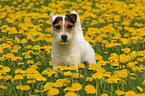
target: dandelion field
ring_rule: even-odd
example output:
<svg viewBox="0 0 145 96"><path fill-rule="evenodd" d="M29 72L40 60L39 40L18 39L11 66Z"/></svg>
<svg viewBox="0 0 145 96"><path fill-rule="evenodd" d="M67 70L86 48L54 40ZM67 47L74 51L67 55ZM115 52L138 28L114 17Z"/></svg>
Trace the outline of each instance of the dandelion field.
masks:
<svg viewBox="0 0 145 96"><path fill-rule="evenodd" d="M145 0L83 0L67 0L65 1L53 0L0 0L0 95L3 96L145 96ZM78 68L71 66L57 66L58 69L53 69L51 65L51 58L50 54L51 50L51 43L52 39L51 30L51 23L49 19L49 14L69 14L72 10L76 10L80 17L84 34L85 39L90 43L95 50L96 54L96 58L98 65L92 63L89 66L85 67L85 64L79 64Z"/></svg>

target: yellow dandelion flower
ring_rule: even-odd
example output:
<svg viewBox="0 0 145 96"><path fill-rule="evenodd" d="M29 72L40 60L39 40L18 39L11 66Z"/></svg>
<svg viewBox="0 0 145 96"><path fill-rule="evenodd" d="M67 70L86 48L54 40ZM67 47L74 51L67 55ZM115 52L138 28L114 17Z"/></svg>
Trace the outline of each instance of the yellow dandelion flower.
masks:
<svg viewBox="0 0 145 96"><path fill-rule="evenodd" d="M65 92L71 90L71 87L67 87L63 89Z"/></svg>
<svg viewBox="0 0 145 96"><path fill-rule="evenodd" d="M63 87L63 82L56 82L52 85L55 87Z"/></svg>
<svg viewBox="0 0 145 96"><path fill-rule="evenodd" d="M129 37L129 33L125 33L124 36L125 37Z"/></svg>
<svg viewBox="0 0 145 96"><path fill-rule="evenodd" d="M136 66L131 69L134 71L136 71L141 72L141 68L140 68L137 66Z"/></svg>
<svg viewBox="0 0 145 96"><path fill-rule="evenodd" d="M24 65L24 62L19 62L18 65Z"/></svg>
<svg viewBox="0 0 145 96"><path fill-rule="evenodd" d="M129 55L133 61L137 56L137 51L131 51L133 52L129 53Z"/></svg>
<svg viewBox="0 0 145 96"><path fill-rule="evenodd" d="M71 91L77 91L81 90L82 86L80 83L73 83L71 87Z"/></svg>
<svg viewBox="0 0 145 96"><path fill-rule="evenodd" d="M130 20L126 20L122 22L122 25L127 25L125 26L130 25Z"/></svg>
<svg viewBox="0 0 145 96"><path fill-rule="evenodd" d="M97 20L92 20L91 25L96 25L98 23Z"/></svg>
<svg viewBox="0 0 145 96"><path fill-rule="evenodd" d="M114 75L111 76L111 77L107 79L107 83L118 83L119 80L121 80L118 76Z"/></svg>
<svg viewBox="0 0 145 96"><path fill-rule="evenodd" d="M40 93L42 93L46 91L47 90L43 90L41 91L36 89L35 92Z"/></svg>
<svg viewBox="0 0 145 96"><path fill-rule="evenodd" d="M30 74L35 74L33 73L38 74L39 74L40 77L40 73L34 68L30 68L32 67L28 68L26 71L25 69L25 73Z"/></svg>
<svg viewBox="0 0 145 96"><path fill-rule="evenodd" d="M32 96L39 96L37 95L29 95Z"/></svg>
<svg viewBox="0 0 145 96"><path fill-rule="evenodd" d="M3 85L0 85L0 89L5 89L7 88Z"/></svg>
<svg viewBox="0 0 145 96"><path fill-rule="evenodd" d="M75 93L73 92L69 92L64 95L65 96L79 96Z"/></svg>
<svg viewBox="0 0 145 96"><path fill-rule="evenodd" d="M34 65L30 66L30 68L38 69L38 67L35 63Z"/></svg>
<svg viewBox="0 0 145 96"><path fill-rule="evenodd" d="M120 65L120 69L126 68L125 65Z"/></svg>
<svg viewBox="0 0 145 96"><path fill-rule="evenodd" d="M26 59L31 58L31 55L27 54L25 56Z"/></svg>
<svg viewBox="0 0 145 96"><path fill-rule="evenodd" d="M135 92L131 90L130 90L124 94L126 95L124 96L136 96Z"/></svg>
<svg viewBox="0 0 145 96"><path fill-rule="evenodd" d="M49 70L47 75L48 77L52 77L52 75L57 74L57 71L53 69L54 70Z"/></svg>
<svg viewBox="0 0 145 96"><path fill-rule="evenodd" d="M78 78L83 78L83 75L78 73L73 73L73 78L80 79Z"/></svg>
<svg viewBox="0 0 145 96"><path fill-rule="evenodd" d="M59 94L59 90L55 88L53 88L48 91L48 96L52 96L57 95Z"/></svg>
<svg viewBox="0 0 145 96"><path fill-rule="evenodd" d="M30 89L30 86L26 85L24 86L23 86L19 89L21 90L25 90L26 91Z"/></svg>
<svg viewBox="0 0 145 96"><path fill-rule="evenodd" d="M96 63L91 63L90 65L89 63L89 68L93 68L94 66L94 68L98 66L97 65Z"/></svg>
<svg viewBox="0 0 145 96"><path fill-rule="evenodd" d="M69 65L68 70L73 70L71 71L77 70L77 67L75 66L70 66Z"/></svg>
<svg viewBox="0 0 145 96"><path fill-rule="evenodd" d="M139 86L137 86L137 89L140 91L138 92L143 92L144 90Z"/></svg>
<svg viewBox="0 0 145 96"><path fill-rule="evenodd" d="M13 77L9 75L8 75L4 77L5 80L9 80Z"/></svg>
<svg viewBox="0 0 145 96"><path fill-rule="evenodd" d="M130 76L131 81L132 80L137 80L135 79L137 78L133 77Z"/></svg>
<svg viewBox="0 0 145 96"><path fill-rule="evenodd" d="M4 67L2 66L4 65L0 65L0 68Z"/></svg>
<svg viewBox="0 0 145 96"><path fill-rule="evenodd" d="M65 78L66 79L57 79L56 82L63 82L63 86L67 86L70 82L70 80Z"/></svg>
<svg viewBox="0 0 145 96"><path fill-rule="evenodd" d="M21 89L22 87L22 85L19 85L15 88L17 89Z"/></svg>
<svg viewBox="0 0 145 96"><path fill-rule="evenodd" d="M96 63L92 63L90 65L89 63L89 68L88 69L90 70L94 70L95 72L98 65Z"/></svg>
<svg viewBox="0 0 145 96"><path fill-rule="evenodd" d="M7 49L5 48L10 49L12 48L10 44L7 44L3 43L2 45L3 49Z"/></svg>
<svg viewBox="0 0 145 96"><path fill-rule="evenodd" d="M28 59L27 64L34 64L34 61L33 60L29 60Z"/></svg>
<svg viewBox="0 0 145 96"><path fill-rule="evenodd" d="M122 78L126 78L128 75L129 71L127 69L123 69L119 71L116 71L118 77Z"/></svg>
<svg viewBox="0 0 145 96"><path fill-rule="evenodd" d="M60 70L61 71L68 70L68 67L66 66L58 66L55 68L59 68Z"/></svg>
<svg viewBox="0 0 145 96"><path fill-rule="evenodd" d="M40 50L41 47L38 45L34 45L32 49L35 50Z"/></svg>
<svg viewBox="0 0 145 96"><path fill-rule="evenodd" d="M22 39L20 42L20 43L25 44L27 43L27 39Z"/></svg>
<svg viewBox="0 0 145 96"><path fill-rule="evenodd" d="M99 23L106 23L106 21L104 19L100 18L99 21Z"/></svg>
<svg viewBox="0 0 145 96"><path fill-rule="evenodd" d="M108 43L104 46L107 48L111 48L114 47L113 43Z"/></svg>
<svg viewBox="0 0 145 96"><path fill-rule="evenodd" d="M5 58L4 57L0 57L0 61L5 61Z"/></svg>
<svg viewBox="0 0 145 96"><path fill-rule="evenodd" d="M86 77L86 81L88 81L92 82L93 80L94 79L90 77Z"/></svg>
<svg viewBox="0 0 145 96"><path fill-rule="evenodd" d="M14 53L18 53L18 49L12 49L11 52Z"/></svg>
<svg viewBox="0 0 145 96"><path fill-rule="evenodd" d="M99 96L109 96L105 93L104 93Z"/></svg>
<svg viewBox="0 0 145 96"><path fill-rule="evenodd" d="M119 60L119 56L115 53L111 53L111 55L108 60L111 62L118 62Z"/></svg>
<svg viewBox="0 0 145 96"><path fill-rule="evenodd" d="M140 51L136 54L138 54L138 56L144 56L145 54L145 52L144 51Z"/></svg>
<svg viewBox="0 0 145 96"><path fill-rule="evenodd" d="M103 73L99 72L97 72L93 74L92 77L94 79L102 79L103 77Z"/></svg>
<svg viewBox="0 0 145 96"><path fill-rule="evenodd" d="M97 54L96 55L96 60L102 60L102 56Z"/></svg>
<svg viewBox="0 0 145 96"><path fill-rule="evenodd" d="M106 65L106 62L103 60L99 60L98 63L98 65Z"/></svg>
<svg viewBox="0 0 145 96"><path fill-rule="evenodd" d="M2 69L2 71L7 72L9 72L11 70L8 66L4 66Z"/></svg>
<svg viewBox="0 0 145 96"><path fill-rule="evenodd" d="M85 67L86 66L82 63L78 65L78 68L84 69Z"/></svg>
<svg viewBox="0 0 145 96"><path fill-rule="evenodd" d="M5 77L0 75L0 80L3 79L5 79L3 78Z"/></svg>
<svg viewBox="0 0 145 96"><path fill-rule="evenodd" d="M20 43L20 39L17 37L15 37L15 43Z"/></svg>
<svg viewBox="0 0 145 96"><path fill-rule="evenodd" d="M27 83L36 83L36 80L28 80Z"/></svg>
<svg viewBox="0 0 145 96"><path fill-rule="evenodd" d="M20 74L18 74L14 76L15 81L16 80L20 79L24 79L22 75Z"/></svg>
<svg viewBox="0 0 145 96"><path fill-rule="evenodd" d="M107 78L110 77L111 77L111 72L106 72L102 75Z"/></svg>
<svg viewBox="0 0 145 96"><path fill-rule="evenodd" d="M127 65L128 68L131 68L135 66L134 62L128 62Z"/></svg>
<svg viewBox="0 0 145 96"><path fill-rule="evenodd" d="M23 48L30 49L32 48L32 45L28 45L25 47Z"/></svg>
<svg viewBox="0 0 145 96"><path fill-rule="evenodd" d="M48 82L43 86L44 90L47 90L45 91L52 89L53 83L52 82Z"/></svg>
<svg viewBox="0 0 145 96"><path fill-rule="evenodd" d="M120 90L116 90L115 93L119 96L120 96L125 94L126 93Z"/></svg>
<svg viewBox="0 0 145 96"><path fill-rule="evenodd" d="M125 48L120 50L122 51L126 54L130 52L132 50L129 48Z"/></svg>
<svg viewBox="0 0 145 96"><path fill-rule="evenodd" d="M71 76L72 74L72 72L70 71L65 72L63 73L65 77L66 76Z"/></svg>
<svg viewBox="0 0 145 96"><path fill-rule="evenodd" d="M145 87L145 78L144 81L142 83Z"/></svg>
<svg viewBox="0 0 145 96"><path fill-rule="evenodd" d="M45 75L49 74L49 71L48 70L45 70L41 73Z"/></svg>
<svg viewBox="0 0 145 96"><path fill-rule="evenodd" d="M41 76L38 74L38 76L36 78L37 81L46 81L47 79L45 77Z"/></svg>
<svg viewBox="0 0 145 96"><path fill-rule="evenodd" d="M89 94L95 94L96 92L96 90L93 85L86 85L85 88L86 93Z"/></svg>
<svg viewBox="0 0 145 96"><path fill-rule="evenodd" d="M21 69L16 69L15 72L15 74L19 73L23 73L25 72Z"/></svg>
<svg viewBox="0 0 145 96"><path fill-rule="evenodd" d="M121 54L120 57L120 61L121 63L125 63L129 61L129 57L124 54Z"/></svg>

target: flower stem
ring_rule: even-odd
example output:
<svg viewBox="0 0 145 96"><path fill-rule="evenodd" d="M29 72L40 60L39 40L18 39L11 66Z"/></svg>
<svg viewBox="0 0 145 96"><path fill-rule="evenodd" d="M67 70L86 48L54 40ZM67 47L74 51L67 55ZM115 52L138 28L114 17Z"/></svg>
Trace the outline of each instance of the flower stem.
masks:
<svg viewBox="0 0 145 96"><path fill-rule="evenodd" d="M121 80L122 87L122 91L124 91L124 87L123 80Z"/></svg>
<svg viewBox="0 0 145 96"><path fill-rule="evenodd" d="M98 91L99 85L99 81L100 80L96 79L96 96L98 96Z"/></svg>
<svg viewBox="0 0 145 96"><path fill-rule="evenodd" d="M111 83L111 96L113 96L113 83Z"/></svg>

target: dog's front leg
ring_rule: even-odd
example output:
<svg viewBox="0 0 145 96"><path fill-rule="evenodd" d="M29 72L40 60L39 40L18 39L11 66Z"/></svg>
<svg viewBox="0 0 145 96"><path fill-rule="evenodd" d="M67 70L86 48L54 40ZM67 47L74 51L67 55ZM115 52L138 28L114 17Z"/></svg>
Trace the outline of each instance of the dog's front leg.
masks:
<svg viewBox="0 0 145 96"><path fill-rule="evenodd" d="M56 66L64 66L65 64L64 60L62 60L64 59L60 57L62 56L53 56L52 54L51 60L53 68L53 69L57 69Z"/></svg>
<svg viewBox="0 0 145 96"><path fill-rule="evenodd" d="M80 56L74 55L76 56L69 56L66 60L66 65L69 66L74 66L79 67L77 66L81 63L81 59Z"/></svg>

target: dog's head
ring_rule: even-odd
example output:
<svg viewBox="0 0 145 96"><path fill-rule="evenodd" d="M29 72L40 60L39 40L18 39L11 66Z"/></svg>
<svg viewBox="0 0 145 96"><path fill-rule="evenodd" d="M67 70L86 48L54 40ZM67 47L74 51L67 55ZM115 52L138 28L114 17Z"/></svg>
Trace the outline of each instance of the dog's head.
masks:
<svg viewBox="0 0 145 96"><path fill-rule="evenodd" d="M60 43L61 44L67 44L67 43L72 41L74 38L74 36L75 32L74 34L76 19L77 21L77 15L75 14L62 15L58 15L52 14L51 16L50 14L50 18L52 25L52 31L53 37L55 41Z"/></svg>

